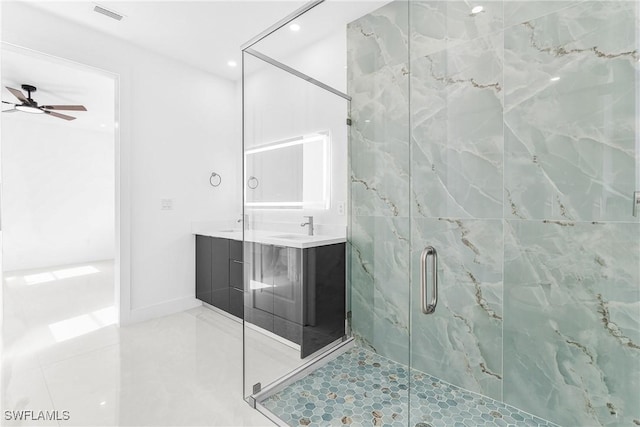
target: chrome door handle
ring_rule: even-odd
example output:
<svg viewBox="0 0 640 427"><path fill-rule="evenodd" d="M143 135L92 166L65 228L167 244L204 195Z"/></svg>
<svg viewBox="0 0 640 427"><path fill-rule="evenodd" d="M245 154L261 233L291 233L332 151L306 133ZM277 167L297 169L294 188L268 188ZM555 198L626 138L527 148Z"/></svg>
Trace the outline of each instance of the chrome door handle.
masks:
<svg viewBox="0 0 640 427"><path fill-rule="evenodd" d="M427 314L432 314L435 310L437 303L438 292L437 251L431 246L426 246L422 252L421 257L421 305L422 313ZM431 256L431 278L433 290L430 302L427 302L427 258Z"/></svg>

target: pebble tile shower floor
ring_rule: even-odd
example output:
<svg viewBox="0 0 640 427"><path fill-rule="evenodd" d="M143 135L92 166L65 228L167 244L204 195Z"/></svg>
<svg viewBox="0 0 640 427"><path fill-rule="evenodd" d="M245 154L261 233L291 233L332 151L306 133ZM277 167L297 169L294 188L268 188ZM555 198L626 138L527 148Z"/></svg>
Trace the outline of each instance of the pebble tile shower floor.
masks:
<svg viewBox="0 0 640 427"><path fill-rule="evenodd" d="M347 352L262 402L265 407L290 426L337 426L430 427L524 426L557 426L550 422L526 413L508 405L468 391L444 382L435 377L413 370L410 383L407 368L367 350L356 348ZM409 385L411 389L411 419L408 420Z"/></svg>

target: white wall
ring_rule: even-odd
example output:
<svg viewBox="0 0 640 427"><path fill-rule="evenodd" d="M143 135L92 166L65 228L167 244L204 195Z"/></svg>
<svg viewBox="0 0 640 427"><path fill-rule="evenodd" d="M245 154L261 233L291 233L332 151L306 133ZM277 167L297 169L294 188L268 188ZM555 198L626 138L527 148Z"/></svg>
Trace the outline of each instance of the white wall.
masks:
<svg viewBox="0 0 640 427"><path fill-rule="evenodd" d="M119 218L122 231L118 241L123 257L120 276L123 283L121 321L139 320L181 310L194 304L194 256L193 237L190 232L191 221L224 218L234 214L233 203L239 203L239 197L232 186L240 146L234 84L167 58L149 52L92 30L47 14L21 3L6 2L2 4L2 37L4 41L113 72L120 76L120 149L117 153L121 169ZM223 176L223 184L214 190L207 181L212 170ZM161 198L173 198L174 211L160 211ZM130 294L126 293L128 277L130 271Z"/></svg>
<svg viewBox="0 0 640 427"><path fill-rule="evenodd" d="M245 59L245 69L249 71L245 81L245 144L250 147L319 131L329 130L332 136L331 159L332 166L331 181L331 201L329 210L248 210L256 228L267 228L292 226L291 231L297 231L304 215L313 215L318 227L318 233L346 227L347 216L338 212L338 205L344 202L346 208L348 179L347 166L348 128L345 123L348 116L348 102L338 96L247 55ZM275 59L303 72L320 81L346 93L346 28L338 28L334 34L310 45L292 56ZM254 49L261 51L258 44Z"/></svg>
<svg viewBox="0 0 640 427"><path fill-rule="evenodd" d="M20 113L2 115L3 206L2 213L4 234L3 251L3 264L5 271L36 268L114 258L114 139L112 133L70 128L53 120L47 124Z"/></svg>

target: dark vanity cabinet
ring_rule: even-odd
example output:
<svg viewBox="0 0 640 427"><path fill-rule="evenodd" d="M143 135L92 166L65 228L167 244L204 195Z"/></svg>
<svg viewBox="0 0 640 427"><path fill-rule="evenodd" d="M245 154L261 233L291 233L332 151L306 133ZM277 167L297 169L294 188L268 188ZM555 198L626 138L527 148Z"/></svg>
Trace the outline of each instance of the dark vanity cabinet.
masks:
<svg viewBox="0 0 640 427"><path fill-rule="evenodd" d="M214 237L196 235L196 297L209 304L300 346L302 359L345 335L345 243L334 244L304 249L260 243L246 242Z"/></svg>
<svg viewBox="0 0 640 427"><path fill-rule="evenodd" d="M242 242L221 238L196 235L196 298L233 315L242 318L243 314L242 269Z"/></svg>
<svg viewBox="0 0 640 427"><path fill-rule="evenodd" d="M245 320L255 325L295 343L299 344L302 336L303 289L302 272L302 249L255 243L246 243L249 252L245 266L246 287L249 291L245 297Z"/></svg>
<svg viewBox="0 0 640 427"><path fill-rule="evenodd" d="M330 245L320 246L303 250L303 280L304 284L303 333L301 345L301 357L304 357L337 340L345 337L346 299L346 243L339 243Z"/></svg>
<svg viewBox="0 0 640 427"><path fill-rule="evenodd" d="M229 256L228 260L229 276L229 313L239 318L243 318L244 299L243 290L243 242L235 240L229 240Z"/></svg>
<svg viewBox="0 0 640 427"><path fill-rule="evenodd" d="M212 237L196 235L196 298L202 301L213 305L212 300Z"/></svg>
<svg viewBox="0 0 640 427"><path fill-rule="evenodd" d="M341 243L304 249L256 243L246 243L245 276L245 320L301 346L302 358L343 337L345 332L345 244Z"/></svg>

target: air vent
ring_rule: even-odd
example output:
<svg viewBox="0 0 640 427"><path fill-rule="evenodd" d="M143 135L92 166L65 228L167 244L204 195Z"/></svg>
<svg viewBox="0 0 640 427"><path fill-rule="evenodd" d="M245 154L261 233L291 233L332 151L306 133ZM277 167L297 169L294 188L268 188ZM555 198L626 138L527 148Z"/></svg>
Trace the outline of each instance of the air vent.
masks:
<svg viewBox="0 0 640 427"><path fill-rule="evenodd" d="M98 13L102 14L118 21L122 20L123 16L113 11L107 9L98 5L94 6L94 11Z"/></svg>

